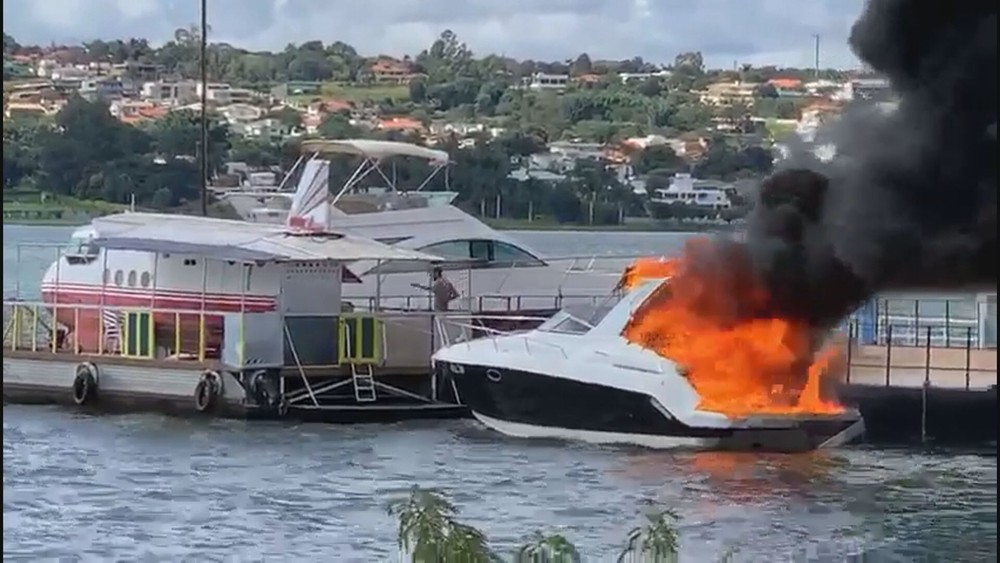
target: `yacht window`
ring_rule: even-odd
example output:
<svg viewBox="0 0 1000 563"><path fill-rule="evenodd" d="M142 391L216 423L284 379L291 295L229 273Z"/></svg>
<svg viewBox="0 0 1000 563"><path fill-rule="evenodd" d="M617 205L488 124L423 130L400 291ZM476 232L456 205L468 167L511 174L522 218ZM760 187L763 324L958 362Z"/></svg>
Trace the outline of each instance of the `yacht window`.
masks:
<svg viewBox="0 0 1000 563"><path fill-rule="evenodd" d="M399 237L391 237L379 238L373 239L379 242L391 246L409 239L413 237L405 236L401 236Z"/></svg>
<svg viewBox="0 0 1000 563"><path fill-rule="evenodd" d="M492 241L493 245L493 250L491 259L496 265L505 267L516 266L514 267L539 266L545 266L544 262L539 259L528 252L509 243L497 241Z"/></svg>
<svg viewBox="0 0 1000 563"><path fill-rule="evenodd" d="M447 260L466 261L472 258L469 241L465 240L453 240L429 245L420 249L423 252L441 257Z"/></svg>
<svg viewBox="0 0 1000 563"><path fill-rule="evenodd" d="M122 270L117 270L114 275L114 282L116 286L120 286L123 284L124 278L124 274Z"/></svg>
<svg viewBox="0 0 1000 563"><path fill-rule="evenodd" d="M494 258L494 246L493 241L485 240L473 240L469 242L470 255L473 260L485 262L492 262Z"/></svg>
<svg viewBox="0 0 1000 563"><path fill-rule="evenodd" d="M131 270L128 274L128 286L131 287L135 287L137 280L137 274L135 270Z"/></svg>
<svg viewBox="0 0 1000 563"><path fill-rule="evenodd" d="M581 320L565 312L561 312L538 327L538 330L548 332L568 334L585 334L591 330L592 326L588 323Z"/></svg>
<svg viewBox="0 0 1000 563"><path fill-rule="evenodd" d="M151 282L151 275L148 271L144 271L141 276L140 283L143 288L148 288Z"/></svg>
<svg viewBox="0 0 1000 563"><path fill-rule="evenodd" d="M99 253L99 247L93 244L90 237L74 237L71 240L65 254L67 261L71 264L90 263L98 257Z"/></svg>

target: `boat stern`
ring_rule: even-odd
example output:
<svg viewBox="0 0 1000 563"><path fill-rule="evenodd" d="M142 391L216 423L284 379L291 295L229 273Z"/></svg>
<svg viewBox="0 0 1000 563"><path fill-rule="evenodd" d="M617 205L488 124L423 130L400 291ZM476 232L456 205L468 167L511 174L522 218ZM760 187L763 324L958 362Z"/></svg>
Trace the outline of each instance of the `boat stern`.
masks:
<svg viewBox="0 0 1000 563"><path fill-rule="evenodd" d="M833 448L849 444L861 438L864 433L864 420L856 409L835 414L754 415L732 421L731 434L721 440L719 444L720 449L737 450L758 450L788 452L799 452Z"/></svg>

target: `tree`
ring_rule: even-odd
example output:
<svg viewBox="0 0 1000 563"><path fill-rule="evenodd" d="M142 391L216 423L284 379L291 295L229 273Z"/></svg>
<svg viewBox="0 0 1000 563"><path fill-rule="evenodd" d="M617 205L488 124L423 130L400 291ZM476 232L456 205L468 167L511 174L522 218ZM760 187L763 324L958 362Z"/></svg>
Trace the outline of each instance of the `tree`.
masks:
<svg viewBox="0 0 1000 563"><path fill-rule="evenodd" d="M430 489L424 490L413 487L408 496L390 502L387 509L388 514L398 519L398 546L405 552L410 553L412 563L431 563L449 561L468 563L490 563L496 560L496 555L489 547L485 537L481 532L456 520L457 508L439 491Z"/></svg>
<svg viewBox="0 0 1000 563"><path fill-rule="evenodd" d="M391 500L387 512L398 520L397 534L399 547L408 553L411 562L470 563L504 561L491 547L484 533L458 521L458 510L440 490L412 487L407 496ZM617 562L638 561L650 563L672 563L677 561L679 546L677 527L679 517L671 510L655 510L650 503L644 515L644 523L630 530ZM579 549L563 535L535 532L526 543L515 551L513 561L517 563L576 563L582 560ZM726 562L733 556L731 551L721 559Z"/></svg>
<svg viewBox="0 0 1000 563"><path fill-rule="evenodd" d="M317 129L318 133L324 138L333 140L355 138L360 136L358 129L351 124L348 116L339 112L328 115Z"/></svg>
<svg viewBox="0 0 1000 563"><path fill-rule="evenodd" d="M574 76L578 76L591 73L593 69L593 66L590 57L585 53L581 53L570 66L570 74Z"/></svg>
<svg viewBox="0 0 1000 563"><path fill-rule="evenodd" d="M14 37L4 32L3 35L3 54L8 55L15 53L20 50L21 46L15 39Z"/></svg>
<svg viewBox="0 0 1000 563"><path fill-rule="evenodd" d="M668 145L664 144L647 146L632 158L632 165L636 173L641 174L646 174L654 170L667 170L675 173L684 170L687 165L685 161L677 155L673 149Z"/></svg>

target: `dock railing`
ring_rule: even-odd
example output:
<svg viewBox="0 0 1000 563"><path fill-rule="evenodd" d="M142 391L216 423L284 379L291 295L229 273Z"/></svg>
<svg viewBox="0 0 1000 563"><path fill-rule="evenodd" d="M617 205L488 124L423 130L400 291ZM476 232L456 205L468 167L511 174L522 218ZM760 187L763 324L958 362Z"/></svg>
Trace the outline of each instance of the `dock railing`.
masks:
<svg viewBox="0 0 1000 563"><path fill-rule="evenodd" d="M596 294L571 294L567 295L547 294L484 294L471 297L461 296L456 301L456 309L470 313L482 313L515 312L529 310L559 310L568 306L597 306L614 297L606 293ZM398 310L427 312L433 309L433 299L427 295L414 295L382 295L378 297L344 297L345 301L351 302L357 310L372 311L389 311Z"/></svg>
<svg viewBox="0 0 1000 563"><path fill-rule="evenodd" d="M938 327L928 325L914 329L911 323L883 325L885 337L874 343L867 343L859 337L859 323L852 322L847 325L846 367L845 380L848 384L912 388L931 387L972 390L986 390L997 385L997 349L979 348L978 334L973 326L964 327L964 338L943 338ZM906 337L898 338L897 331L902 332Z"/></svg>
<svg viewBox="0 0 1000 563"><path fill-rule="evenodd" d="M25 352L80 355L85 356L115 356L138 360L169 360L202 362L223 359L223 346L235 345L235 353L226 356L238 366L242 366L246 358L247 324L257 312L166 308L145 306L127 306L11 300L3 300L4 352ZM370 313L342 313L336 316L337 326L328 348L339 350L336 364L380 364L385 346L383 320ZM226 330L232 330L233 334L226 338Z"/></svg>
<svg viewBox="0 0 1000 563"><path fill-rule="evenodd" d="M89 356L114 356L136 360L157 360L202 362L236 358L235 365L243 365L248 336L246 326L256 313L224 311L88 304L53 303L36 301L4 300L4 351ZM419 370L430 367L430 357L440 347L457 342L508 333L511 326L535 327L548 317L488 313L415 311L353 311L336 314L337 326L328 348L336 351L333 363L302 365L307 369L353 365ZM224 353L223 346L236 344L236 353ZM286 324L285 334L275 337L290 339ZM226 323L223 317L230 317L232 322ZM236 335L224 334L235 329Z"/></svg>

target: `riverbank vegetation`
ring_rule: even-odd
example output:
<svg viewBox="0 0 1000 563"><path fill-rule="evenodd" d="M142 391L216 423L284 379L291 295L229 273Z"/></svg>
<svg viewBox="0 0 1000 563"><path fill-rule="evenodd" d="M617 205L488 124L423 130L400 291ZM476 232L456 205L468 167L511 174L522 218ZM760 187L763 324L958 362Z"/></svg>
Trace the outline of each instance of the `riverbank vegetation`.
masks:
<svg viewBox="0 0 1000 563"><path fill-rule="evenodd" d="M407 494L391 501L388 505L388 514L396 519L398 524L397 532L399 549L414 563L493 563L507 561L518 563L575 563L591 559L566 536L538 531L526 538L525 543L517 548L507 558L493 546L484 532L460 521L458 508L439 490L414 487ZM678 515L671 511L648 506L641 524L635 527L624 536L617 557L618 563L672 563L678 561L679 537L677 529ZM731 553L723 557L723 562L731 559Z"/></svg>
<svg viewBox="0 0 1000 563"><path fill-rule="evenodd" d="M472 213L498 220L551 222L560 225L619 225L628 217L648 217L647 194L635 179L648 177L648 189L662 188L673 173L690 172L698 178L726 181L761 178L772 170L773 128L785 128L812 95L781 97L767 79L844 78L840 72L746 67L733 71L706 69L699 52L679 53L666 67L641 60L593 61L584 53L571 62L519 61L495 55L479 56L447 30L422 53L397 61L361 56L350 44L309 41L275 52L251 52L230 44L210 43L207 61L210 80L251 92L246 102L270 126L262 133L224 112L221 103L210 100L209 171L216 180L229 161L286 171L295 160L300 139L366 137L432 144L450 153L454 163L449 184L440 181L424 188L459 192L456 203ZM4 112L4 193L46 193L63 202L98 201L160 209L178 209L200 198L199 113L178 99L167 106L135 89L150 77L131 76L132 69L151 69L165 83L192 82L198 75L198 30L179 29L173 40L154 48L146 39L96 40L77 46L46 47L22 45L5 33L5 102L37 101L14 87L40 81L6 73L22 62L124 68L111 96L93 95L50 79L36 104L46 111L21 114ZM597 157L574 157L540 174L530 173L540 154L549 157L556 141L596 147ZM704 93L707 86L725 80L764 84L739 102L714 105ZM394 167L400 186L414 187L427 171L424 162L399 162ZM526 83L539 73L565 75L569 80L560 88L533 88ZM125 115L122 102L159 106L163 111ZM651 135L670 140L669 144L629 145L623 141ZM397 63L406 69L405 77L386 79L379 67ZM349 174L346 167L334 169L336 186ZM133 93L121 92L130 83Z"/></svg>

